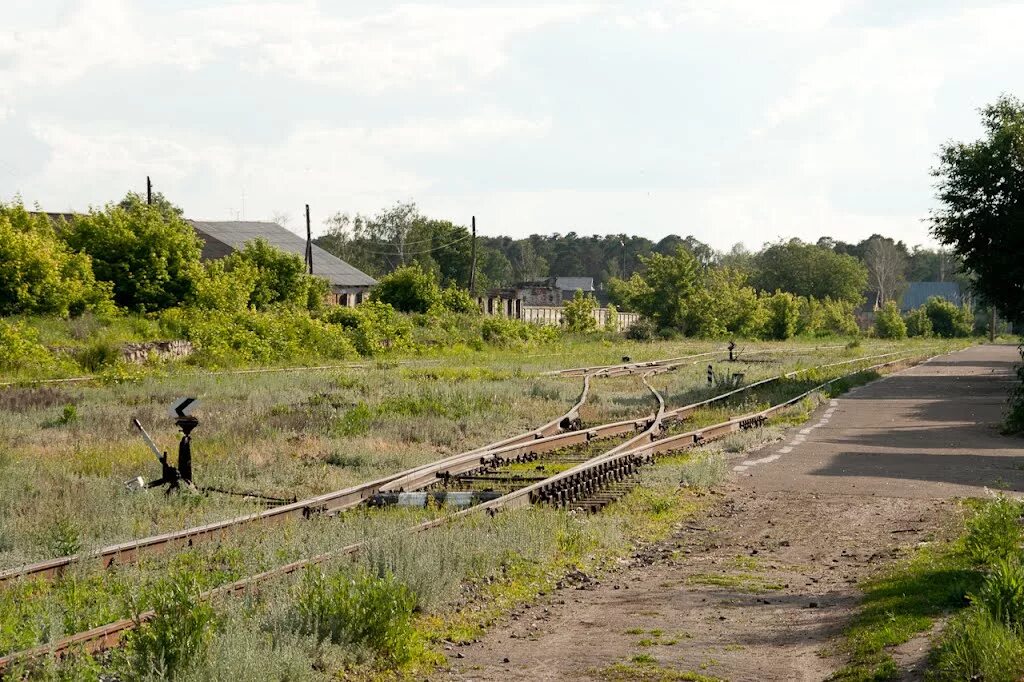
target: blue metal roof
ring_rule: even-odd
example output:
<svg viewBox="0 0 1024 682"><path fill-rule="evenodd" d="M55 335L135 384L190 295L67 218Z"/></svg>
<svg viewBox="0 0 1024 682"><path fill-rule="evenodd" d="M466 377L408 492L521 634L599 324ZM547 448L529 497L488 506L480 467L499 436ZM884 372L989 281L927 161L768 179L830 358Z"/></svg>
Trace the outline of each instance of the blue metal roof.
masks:
<svg viewBox="0 0 1024 682"><path fill-rule="evenodd" d="M926 303L929 298L934 297L945 299L959 306L963 303L963 296L959 284L955 282L909 282L901 302L900 309L905 312L917 308Z"/></svg>

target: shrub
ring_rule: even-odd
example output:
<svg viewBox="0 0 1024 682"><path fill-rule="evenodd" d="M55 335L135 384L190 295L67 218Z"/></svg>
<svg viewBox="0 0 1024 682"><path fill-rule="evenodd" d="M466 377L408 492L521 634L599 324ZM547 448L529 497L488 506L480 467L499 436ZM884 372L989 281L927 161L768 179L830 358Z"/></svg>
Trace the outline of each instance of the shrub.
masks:
<svg viewBox="0 0 1024 682"><path fill-rule="evenodd" d="M84 370L92 372L114 365L120 358L120 348L117 344L105 336L101 336L91 341L82 349L76 353L75 359Z"/></svg>
<svg viewBox="0 0 1024 682"><path fill-rule="evenodd" d="M51 352L39 343L37 332L20 322L10 322L0 319L0 369L9 370L17 370L22 369L37 370L51 367L56 363L56 359Z"/></svg>
<svg viewBox="0 0 1024 682"><path fill-rule="evenodd" d="M408 661L414 653L417 639L412 620L415 597L409 589L389 574L382 577L363 575L351 577L339 571L329 576L317 570L311 570L306 573L297 591L290 620L293 628L301 634L314 636L319 642L329 641L335 644L347 644L365 647L392 663L401 664Z"/></svg>
<svg viewBox="0 0 1024 682"><path fill-rule="evenodd" d="M242 271L237 275L240 284L248 284L252 272L255 272L248 303L253 307L261 310L280 304L305 308L318 309L327 290L326 280L307 274L305 263L298 255L286 252L273 246L263 239L259 238L245 244L243 249L236 251L224 259L224 271L231 273Z"/></svg>
<svg viewBox="0 0 1024 682"><path fill-rule="evenodd" d="M443 310L456 314L475 315L481 314L480 308L467 289L461 289L455 286L449 286L442 290L440 296L440 304Z"/></svg>
<svg viewBox="0 0 1024 682"><path fill-rule="evenodd" d="M901 316L897 307L894 302L889 301L877 312L875 320L875 328L876 334L879 338L894 339L902 339L906 337L907 333L907 326Z"/></svg>
<svg viewBox="0 0 1024 682"><path fill-rule="evenodd" d="M910 337L930 337L933 333L931 320L928 316L924 306L922 306L911 311L906 315L905 319L907 335Z"/></svg>
<svg viewBox="0 0 1024 682"><path fill-rule="evenodd" d="M371 300L387 303L400 312L425 313L441 301L441 291L433 275L422 268L417 264L398 268L381 279L371 293Z"/></svg>
<svg viewBox="0 0 1024 682"><path fill-rule="evenodd" d="M132 195L119 205L109 204L101 211L92 210L89 214L76 216L62 229L68 245L75 251L89 254L96 278L112 284L114 300L118 305L141 311L159 310L179 305L192 294L200 260L201 242L194 229L175 212L162 210L158 205L149 206L137 196Z"/></svg>
<svg viewBox="0 0 1024 682"><path fill-rule="evenodd" d="M572 300L564 304L563 309L562 321L568 331L572 333L585 333L597 330L597 324L594 315L597 308L597 302L592 296L584 294L581 290L576 290Z"/></svg>
<svg viewBox="0 0 1024 682"><path fill-rule="evenodd" d="M776 292L775 294L765 299L766 307L768 313L765 330L767 337L776 340L787 340L795 334L799 317L798 299L792 294L787 292Z"/></svg>
<svg viewBox="0 0 1024 682"><path fill-rule="evenodd" d="M1021 355L1022 362L1017 368L1018 383L1011 394L1008 403L1008 409L1004 427L1005 433L1016 433L1024 431L1024 345L1021 345L1018 349Z"/></svg>
<svg viewBox="0 0 1024 682"><path fill-rule="evenodd" d="M606 317L604 325L605 332L615 333L619 331L618 326L618 321L619 317L617 307L610 302L607 307Z"/></svg>
<svg viewBox="0 0 1024 682"><path fill-rule="evenodd" d="M627 339L639 341L652 341L655 334L655 326L653 322L646 318L640 318L634 322L627 328L626 335Z"/></svg>
<svg viewBox="0 0 1024 682"><path fill-rule="evenodd" d="M856 335L860 333L854 314L855 305L850 301L827 298L821 301L822 311L821 332L826 334L843 335Z"/></svg>
<svg viewBox="0 0 1024 682"><path fill-rule="evenodd" d="M1004 497L1000 497L983 507L967 521L967 532L964 538L964 551L969 560L978 565L992 565L999 561L1014 557L1019 553L1022 537L1022 531L1020 523L1021 513L1021 504Z"/></svg>
<svg viewBox="0 0 1024 682"><path fill-rule="evenodd" d="M179 571L167 579L162 579L146 591L135 607L136 618L141 611L141 603L149 604L156 616L127 635L126 663L130 677L136 679L153 675L162 678L173 678L188 668L190 663L198 659L206 649L213 634L214 612L210 605L199 600L201 588L194 572Z"/></svg>
<svg viewBox="0 0 1024 682"><path fill-rule="evenodd" d="M91 257L82 253L73 253L58 236L48 217L40 214L32 215L19 203L8 205L0 202L0 315L29 314L38 313L62 316L82 314L85 310L112 311L113 304L110 284L96 281L93 271Z"/></svg>
<svg viewBox="0 0 1024 682"><path fill-rule="evenodd" d="M359 354L366 356L378 355L384 352L409 349L413 347L413 328L410 320L397 312L390 304L378 301L367 301L354 308L336 307L328 311L321 319L342 328Z"/></svg>
<svg viewBox="0 0 1024 682"><path fill-rule="evenodd" d="M930 297L924 307L935 334L941 337L948 338L970 336L973 330L973 317L966 307L959 308L950 301L937 297Z"/></svg>
<svg viewBox="0 0 1024 682"><path fill-rule="evenodd" d="M528 345L533 342L549 342L557 339L559 334L558 329L552 326L534 325L518 320L499 317L489 317L483 320L480 332L485 343L501 347L512 347Z"/></svg>
<svg viewBox="0 0 1024 682"><path fill-rule="evenodd" d="M194 291L190 298L190 304L199 308L229 312L235 312L247 309L253 296L259 274L258 268L248 262L238 261L228 270L228 259L217 259L201 265L201 271L196 274Z"/></svg>

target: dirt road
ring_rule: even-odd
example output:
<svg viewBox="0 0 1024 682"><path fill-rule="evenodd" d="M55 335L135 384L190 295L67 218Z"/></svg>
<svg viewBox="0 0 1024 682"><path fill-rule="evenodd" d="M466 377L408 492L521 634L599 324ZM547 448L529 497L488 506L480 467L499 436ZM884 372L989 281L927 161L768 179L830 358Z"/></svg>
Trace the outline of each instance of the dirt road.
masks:
<svg viewBox="0 0 1024 682"><path fill-rule="evenodd" d="M994 490L1024 490L1024 440L1000 436L997 430L1018 355L1012 346L977 346L927 362L853 391L820 407L807 423L788 432L784 440L729 462L734 474L719 505L705 518L679 531L671 540L638 554L629 566L601 581L559 590L545 603L520 611L480 642L453 651L452 679L486 680L630 679L629 662L636 656L652 657L662 669L732 680L823 680L844 663L826 651L854 611L858 600L856 583L931 534L954 515L953 496L984 496ZM912 679L920 665L927 641L922 639L904 646L896 656Z"/></svg>

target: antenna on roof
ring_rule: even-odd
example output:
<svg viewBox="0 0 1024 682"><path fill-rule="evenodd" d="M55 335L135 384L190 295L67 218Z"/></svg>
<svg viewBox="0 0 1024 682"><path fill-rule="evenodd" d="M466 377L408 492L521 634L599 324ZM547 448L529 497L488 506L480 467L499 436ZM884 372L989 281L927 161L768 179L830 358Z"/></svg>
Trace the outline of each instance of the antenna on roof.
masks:
<svg viewBox="0 0 1024 682"><path fill-rule="evenodd" d="M306 261L308 269L308 273L312 276L313 272L312 239L311 234L310 209L308 203L305 206L305 212L307 233L306 256Z"/></svg>

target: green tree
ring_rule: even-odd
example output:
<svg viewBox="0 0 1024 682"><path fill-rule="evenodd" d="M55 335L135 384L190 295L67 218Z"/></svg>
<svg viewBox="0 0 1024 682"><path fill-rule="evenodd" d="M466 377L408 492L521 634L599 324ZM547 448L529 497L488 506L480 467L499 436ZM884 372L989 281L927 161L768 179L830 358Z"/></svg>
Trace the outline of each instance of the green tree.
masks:
<svg viewBox="0 0 1024 682"><path fill-rule="evenodd" d="M848 301L858 304L863 301L863 294L868 282L867 269L857 258L837 253L831 249L794 239L787 242L779 243L768 247L754 258L753 286L762 291L784 291L800 296Z"/></svg>
<svg viewBox="0 0 1024 682"><path fill-rule="evenodd" d="M592 296L584 294L581 290L577 290L572 300L563 305L562 321L569 332L576 333L584 333L596 330L597 324L594 314L598 306L596 301Z"/></svg>
<svg viewBox="0 0 1024 682"><path fill-rule="evenodd" d="M939 165L931 171L937 179L938 197L942 206L931 214L932 231L939 240L951 246L975 277L974 289L986 300L994 304L1009 319L1024 320L1024 228L1024 103L1012 96L1004 96L980 111L984 134L982 138L970 143L950 143L941 148Z"/></svg>
<svg viewBox="0 0 1024 682"><path fill-rule="evenodd" d="M918 308L908 312L904 319L905 319L907 334L910 337L931 337L933 332L931 321L923 305Z"/></svg>
<svg viewBox="0 0 1024 682"><path fill-rule="evenodd" d="M189 302L193 306L209 310L238 311L248 309L260 274L257 267L246 261L236 261L229 270L225 267L229 260L225 258L210 261L203 264L201 274L195 278L195 288Z"/></svg>
<svg viewBox="0 0 1024 682"><path fill-rule="evenodd" d="M796 334L800 313L798 298L789 292L777 292L773 295L764 298L767 315L765 326L765 333L769 338L777 340L787 340Z"/></svg>
<svg viewBox="0 0 1024 682"><path fill-rule="evenodd" d="M49 218L45 215L28 213L20 202L5 204L0 201L0 316L20 314L52 314L63 316L82 313L86 310L109 311L113 309L110 284L96 281L92 268L92 261L88 255L72 253L67 246L58 236Z"/></svg>
<svg viewBox="0 0 1024 682"><path fill-rule="evenodd" d="M877 313L875 319L875 328L876 334L879 338L894 339L904 339L907 335L907 327L896 305L891 301L887 301Z"/></svg>
<svg viewBox="0 0 1024 682"><path fill-rule="evenodd" d="M315 280L320 279L308 274L304 263L298 255L285 252L273 246L263 239L259 238L245 244L243 248L234 252L225 258L224 270L230 274L240 270L243 283L249 271L255 271L256 277L249 298L249 304L256 309L265 309L273 305L282 304L306 308L310 307L310 290L312 286L321 300L326 291L325 287Z"/></svg>
<svg viewBox="0 0 1024 682"><path fill-rule="evenodd" d="M76 216L63 228L63 235L71 249L90 255L96 279L112 283L114 301L120 306L134 310L151 311L175 306L193 295L201 251L201 241L191 226L178 216L166 213L156 206L148 206L135 195L129 195L120 205L108 204L102 211L92 210L87 214Z"/></svg>
<svg viewBox="0 0 1024 682"><path fill-rule="evenodd" d="M378 301L389 304L397 310L402 312L425 313L441 301L441 291L435 277L417 264L398 268L378 281L378 285L371 291L371 300Z"/></svg>
<svg viewBox="0 0 1024 682"><path fill-rule="evenodd" d="M695 335L706 337L719 337L727 335L750 337L759 335L764 323L762 311L755 290L746 284L746 275L740 271L726 266L703 270L701 285L694 293L687 306L687 328Z"/></svg>
<svg viewBox="0 0 1024 682"><path fill-rule="evenodd" d="M973 316L966 307L959 307L947 300L933 296L928 299L924 306L925 311L930 322L932 329L937 336L948 338L970 336L973 330Z"/></svg>
<svg viewBox="0 0 1024 682"><path fill-rule="evenodd" d="M659 329L672 328L687 332L687 317L689 301L699 289L701 282L701 266L695 255L681 246L672 257L657 253L640 259L644 267L643 275L636 273L628 280L612 279L609 283L609 291L614 302L640 313L653 321Z"/></svg>
<svg viewBox="0 0 1024 682"><path fill-rule="evenodd" d="M617 308L614 304L609 303L606 309L606 317L604 327L605 331L613 333L618 332L618 323L619 317Z"/></svg>

